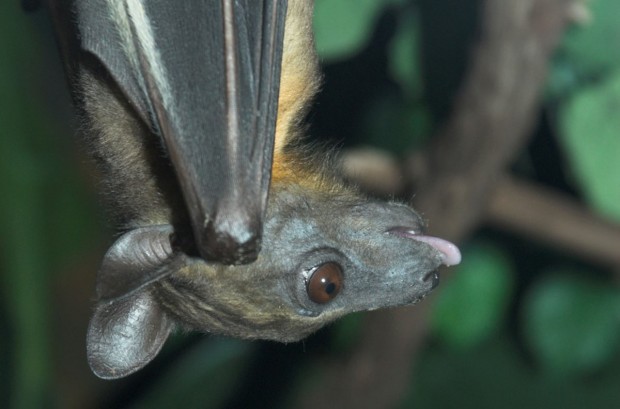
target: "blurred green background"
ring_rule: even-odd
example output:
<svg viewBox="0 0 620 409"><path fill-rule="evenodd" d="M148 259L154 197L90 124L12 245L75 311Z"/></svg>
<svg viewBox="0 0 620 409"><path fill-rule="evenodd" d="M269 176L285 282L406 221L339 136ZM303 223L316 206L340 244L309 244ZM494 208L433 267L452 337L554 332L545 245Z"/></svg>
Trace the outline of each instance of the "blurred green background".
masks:
<svg viewBox="0 0 620 409"><path fill-rule="evenodd" d="M79 125L72 116L66 85L45 9L26 15L15 0L0 2L0 175L0 408L183 408L288 407L305 385L320 376L314 363L347 353L358 335L360 315L351 316L300 343L287 345L241 341L197 334L175 336L157 359L144 370L121 381L102 381L91 375L86 363L84 337L92 303L96 267L112 237L97 199L94 175L74 136ZM603 266L496 229L484 228L463 245L464 261L440 287L431 318L432 334L419 358L415 379L402 403L402 408L620 408L620 266ZM347 147L371 144L396 154L421 147L449 113L479 27L479 1L448 0L318 0L315 21L317 44L324 65L325 85L310 116L312 134ZM589 3L591 18L569 28L553 60L535 135L512 168L512 173L560 191L610 219L620 223L620 3L616 0L596 0Z"/></svg>

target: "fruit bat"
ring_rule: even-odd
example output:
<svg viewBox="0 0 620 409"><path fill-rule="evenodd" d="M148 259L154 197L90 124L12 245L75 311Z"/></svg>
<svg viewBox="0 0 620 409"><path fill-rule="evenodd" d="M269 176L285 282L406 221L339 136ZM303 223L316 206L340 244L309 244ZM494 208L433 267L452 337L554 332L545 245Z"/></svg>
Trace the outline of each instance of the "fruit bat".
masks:
<svg viewBox="0 0 620 409"><path fill-rule="evenodd" d="M451 242L421 234L425 223L408 205L371 199L339 180L331 153L305 147L303 119L321 80L312 35L312 1L306 0L198 0L180 2L135 0L82 0L71 3L58 0L49 2L79 111L86 143L101 172L104 195L121 234L105 254L96 283L97 300L87 334L87 353L90 367L99 378L117 378L135 372L153 359L174 327L251 339L296 341L346 313L416 303L438 284L438 266L458 264L461 254Z"/></svg>

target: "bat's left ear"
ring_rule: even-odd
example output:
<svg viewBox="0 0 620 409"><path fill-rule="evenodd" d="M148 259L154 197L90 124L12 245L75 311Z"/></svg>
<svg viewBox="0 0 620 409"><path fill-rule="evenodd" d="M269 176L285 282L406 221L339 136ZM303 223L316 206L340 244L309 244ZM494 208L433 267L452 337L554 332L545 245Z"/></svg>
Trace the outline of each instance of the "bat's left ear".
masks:
<svg viewBox="0 0 620 409"><path fill-rule="evenodd" d="M160 307L147 288L125 297L97 305L95 312L90 322L87 337L87 352L89 365L94 373L99 377L105 379L113 379L126 376L142 368L157 355L167 338L173 326L173 322Z"/></svg>

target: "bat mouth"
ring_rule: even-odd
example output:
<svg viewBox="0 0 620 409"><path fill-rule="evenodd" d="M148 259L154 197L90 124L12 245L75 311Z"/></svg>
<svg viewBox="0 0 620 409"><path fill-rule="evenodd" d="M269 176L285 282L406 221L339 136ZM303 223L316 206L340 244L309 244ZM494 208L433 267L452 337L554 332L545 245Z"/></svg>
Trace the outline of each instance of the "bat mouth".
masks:
<svg viewBox="0 0 620 409"><path fill-rule="evenodd" d="M418 294L415 298L410 299L399 305L413 305L418 303L425 299L440 283L440 275L438 270L432 270L425 275L422 280L425 283L430 283L430 288L425 289L422 294Z"/></svg>
<svg viewBox="0 0 620 409"><path fill-rule="evenodd" d="M440 253L442 257L442 264L449 266L460 264L462 257L460 251L456 245L446 240L436 237L423 235L418 233L413 228L401 226L397 226L389 229L387 232L396 236L414 240L428 244Z"/></svg>

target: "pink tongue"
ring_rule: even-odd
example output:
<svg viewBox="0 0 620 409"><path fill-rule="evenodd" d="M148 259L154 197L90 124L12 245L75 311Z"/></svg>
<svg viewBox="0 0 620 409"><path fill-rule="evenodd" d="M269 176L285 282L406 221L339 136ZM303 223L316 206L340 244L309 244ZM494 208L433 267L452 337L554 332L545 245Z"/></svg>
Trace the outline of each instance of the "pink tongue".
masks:
<svg viewBox="0 0 620 409"><path fill-rule="evenodd" d="M450 242L446 240L439 238L430 236L418 235L410 235L409 237L415 240L420 241L426 243L430 245L443 254L443 263L447 266L451 266L459 264L461 260L461 255L460 251L457 246Z"/></svg>

